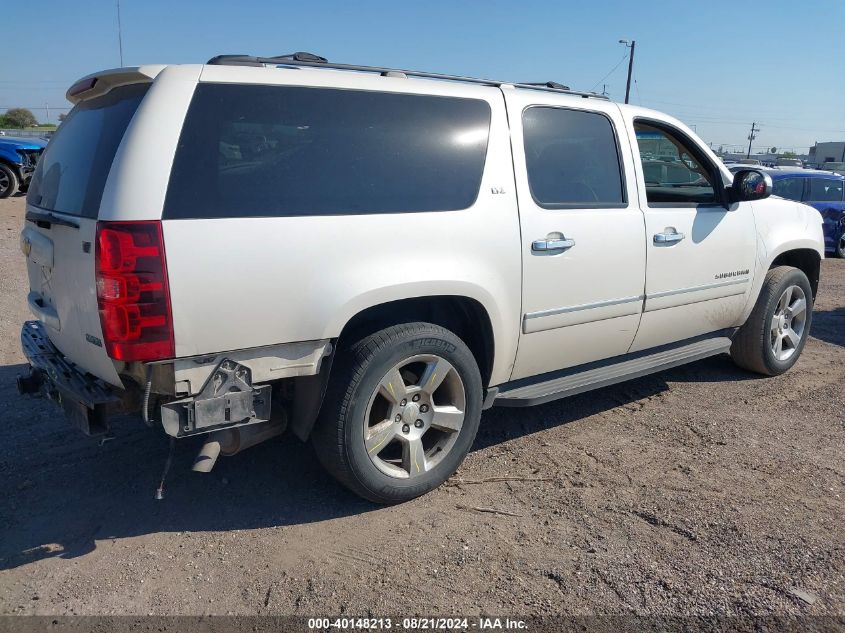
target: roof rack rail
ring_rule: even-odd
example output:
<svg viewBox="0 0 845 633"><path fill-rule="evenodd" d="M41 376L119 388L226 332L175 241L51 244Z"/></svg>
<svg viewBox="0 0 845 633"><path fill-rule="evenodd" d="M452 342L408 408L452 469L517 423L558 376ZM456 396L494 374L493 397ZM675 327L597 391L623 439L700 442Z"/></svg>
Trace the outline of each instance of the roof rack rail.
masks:
<svg viewBox="0 0 845 633"><path fill-rule="evenodd" d="M263 66L269 63L293 63L302 62L320 64L324 64L328 62L326 58L307 52L297 52L288 54L264 58L241 54L229 55L218 55L205 62L209 65L232 65Z"/></svg>
<svg viewBox="0 0 845 633"><path fill-rule="evenodd" d="M529 86L542 87L552 88L553 89L571 91L570 87L553 81L549 81L545 82L525 82L521 85Z"/></svg>
<svg viewBox="0 0 845 633"><path fill-rule="evenodd" d="M327 69L374 73L390 77L411 77L462 82L497 87L504 85L511 85L520 88L558 92L582 97L609 100L607 96L592 92L575 91L564 85L552 81L540 83L520 83L429 72L398 69L394 68L332 63L325 58L306 52L297 52L291 54L267 57L244 55L219 55L208 60L207 65L265 66L269 65L328 68Z"/></svg>

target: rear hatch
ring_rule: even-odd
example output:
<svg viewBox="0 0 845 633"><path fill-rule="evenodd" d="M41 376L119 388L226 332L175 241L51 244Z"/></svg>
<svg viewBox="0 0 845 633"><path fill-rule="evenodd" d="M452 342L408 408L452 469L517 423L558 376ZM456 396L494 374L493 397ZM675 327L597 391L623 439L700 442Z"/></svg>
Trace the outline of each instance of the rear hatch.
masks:
<svg viewBox="0 0 845 633"><path fill-rule="evenodd" d="M28 300L30 310L47 328L50 340L71 361L86 371L114 385L121 384L115 365L105 349L99 313L95 277L95 259L97 220L106 181L120 143L136 111L150 86L150 77L135 73L140 82L110 86L108 79L87 79L80 87L93 96L80 99L70 90L70 99L79 101L56 132L38 163L28 192L26 220L21 239L26 256L30 289ZM124 70L123 81L129 76Z"/></svg>

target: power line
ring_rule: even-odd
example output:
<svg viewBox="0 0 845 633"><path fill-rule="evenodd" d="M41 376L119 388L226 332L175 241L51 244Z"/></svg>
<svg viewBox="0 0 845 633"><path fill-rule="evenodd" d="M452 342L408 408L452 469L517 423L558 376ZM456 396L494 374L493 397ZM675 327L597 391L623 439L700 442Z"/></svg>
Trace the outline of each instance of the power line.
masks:
<svg viewBox="0 0 845 633"><path fill-rule="evenodd" d="M845 134L845 130L840 130L787 126L770 124L767 122L767 128L774 128L780 130L784 130L800 132L832 134ZM704 124L713 125L738 126L747 127L747 121L731 121L715 119L708 119L696 116L679 115L688 121L695 121Z"/></svg>
<svg viewBox="0 0 845 633"><path fill-rule="evenodd" d="M609 76L615 72L618 68L628 57L628 52L626 52L616 65L603 77L593 85L588 92L592 92L597 86L606 80Z"/></svg>
<svg viewBox="0 0 845 633"><path fill-rule="evenodd" d="M9 110L7 109L21 108L31 110L70 110L72 106L52 106L47 104L39 106L0 106L0 109Z"/></svg>
<svg viewBox="0 0 845 633"><path fill-rule="evenodd" d="M48 83L69 84L73 82L70 80L5 80L0 80L0 84L37 84Z"/></svg>
<svg viewBox="0 0 845 633"><path fill-rule="evenodd" d="M663 105L673 105L691 111L695 110L709 115L719 116L728 113L736 115L738 112L738 107L713 107L709 106L699 109L698 104L692 103L684 103L671 101L667 101L650 97L649 102L656 103ZM756 112L761 111L767 119L774 119L791 120L793 116L784 117L770 116L768 108L759 108L755 106L747 108L752 109ZM785 114L786 110L777 110L777 112ZM725 110L725 112L719 112L719 110Z"/></svg>

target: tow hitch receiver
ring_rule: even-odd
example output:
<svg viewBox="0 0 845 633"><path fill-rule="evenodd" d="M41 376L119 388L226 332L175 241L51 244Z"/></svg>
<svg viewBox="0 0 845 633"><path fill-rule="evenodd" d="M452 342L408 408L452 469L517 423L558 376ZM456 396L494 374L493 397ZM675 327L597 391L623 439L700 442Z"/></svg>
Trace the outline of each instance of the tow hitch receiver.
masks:
<svg viewBox="0 0 845 633"><path fill-rule="evenodd" d="M247 367L229 359L224 359L217 367L196 397L179 400L162 405L161 410L162 425L167 433L175 438L207 432L216 429L269 421L271 410L271 385L252 386L251 370Z"/></svg>
<svg viewBox="0 0 845 633"><path fill-rule="evenodd" d="M16 384L19 395L35 395L40 394L44 381L41 372L31 370L28 376L17 375L16 380Z"/></svg>

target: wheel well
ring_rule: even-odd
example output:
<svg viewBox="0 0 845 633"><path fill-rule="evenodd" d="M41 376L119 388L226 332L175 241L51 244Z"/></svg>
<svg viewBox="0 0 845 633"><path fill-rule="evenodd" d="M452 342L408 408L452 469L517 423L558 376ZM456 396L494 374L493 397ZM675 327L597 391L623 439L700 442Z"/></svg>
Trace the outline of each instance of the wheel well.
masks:
<svg viewBox="0 0 845 633"><path fill-rule="evenodd" d="M779 254L772 263L771 268L783 265L795 267L803 271L809 280L814 299L816 295L820 276L821 257L817 252L811 249L796 249Z"/></svg>
<svg viewBox="0 0 845 633"><path fill-rule="evenodd" d="M476 300L460 296L427 296L393 301L368 308L354 316L344 327L338 341L356 340L386 327L403 323L422 321L439 325L453 332L465 342L473 354L478 365L484 387L488 385L492 369L494 354L494 341L491 322L488 314L484 307Z"/></svg>
<svg viewBox="0 0 845 633"><path fill-rule="evenodd" d="M14 163L4 158L0 157L0 163L13 170L18 178L21 179L21 174L20 167Z"/></svg>

